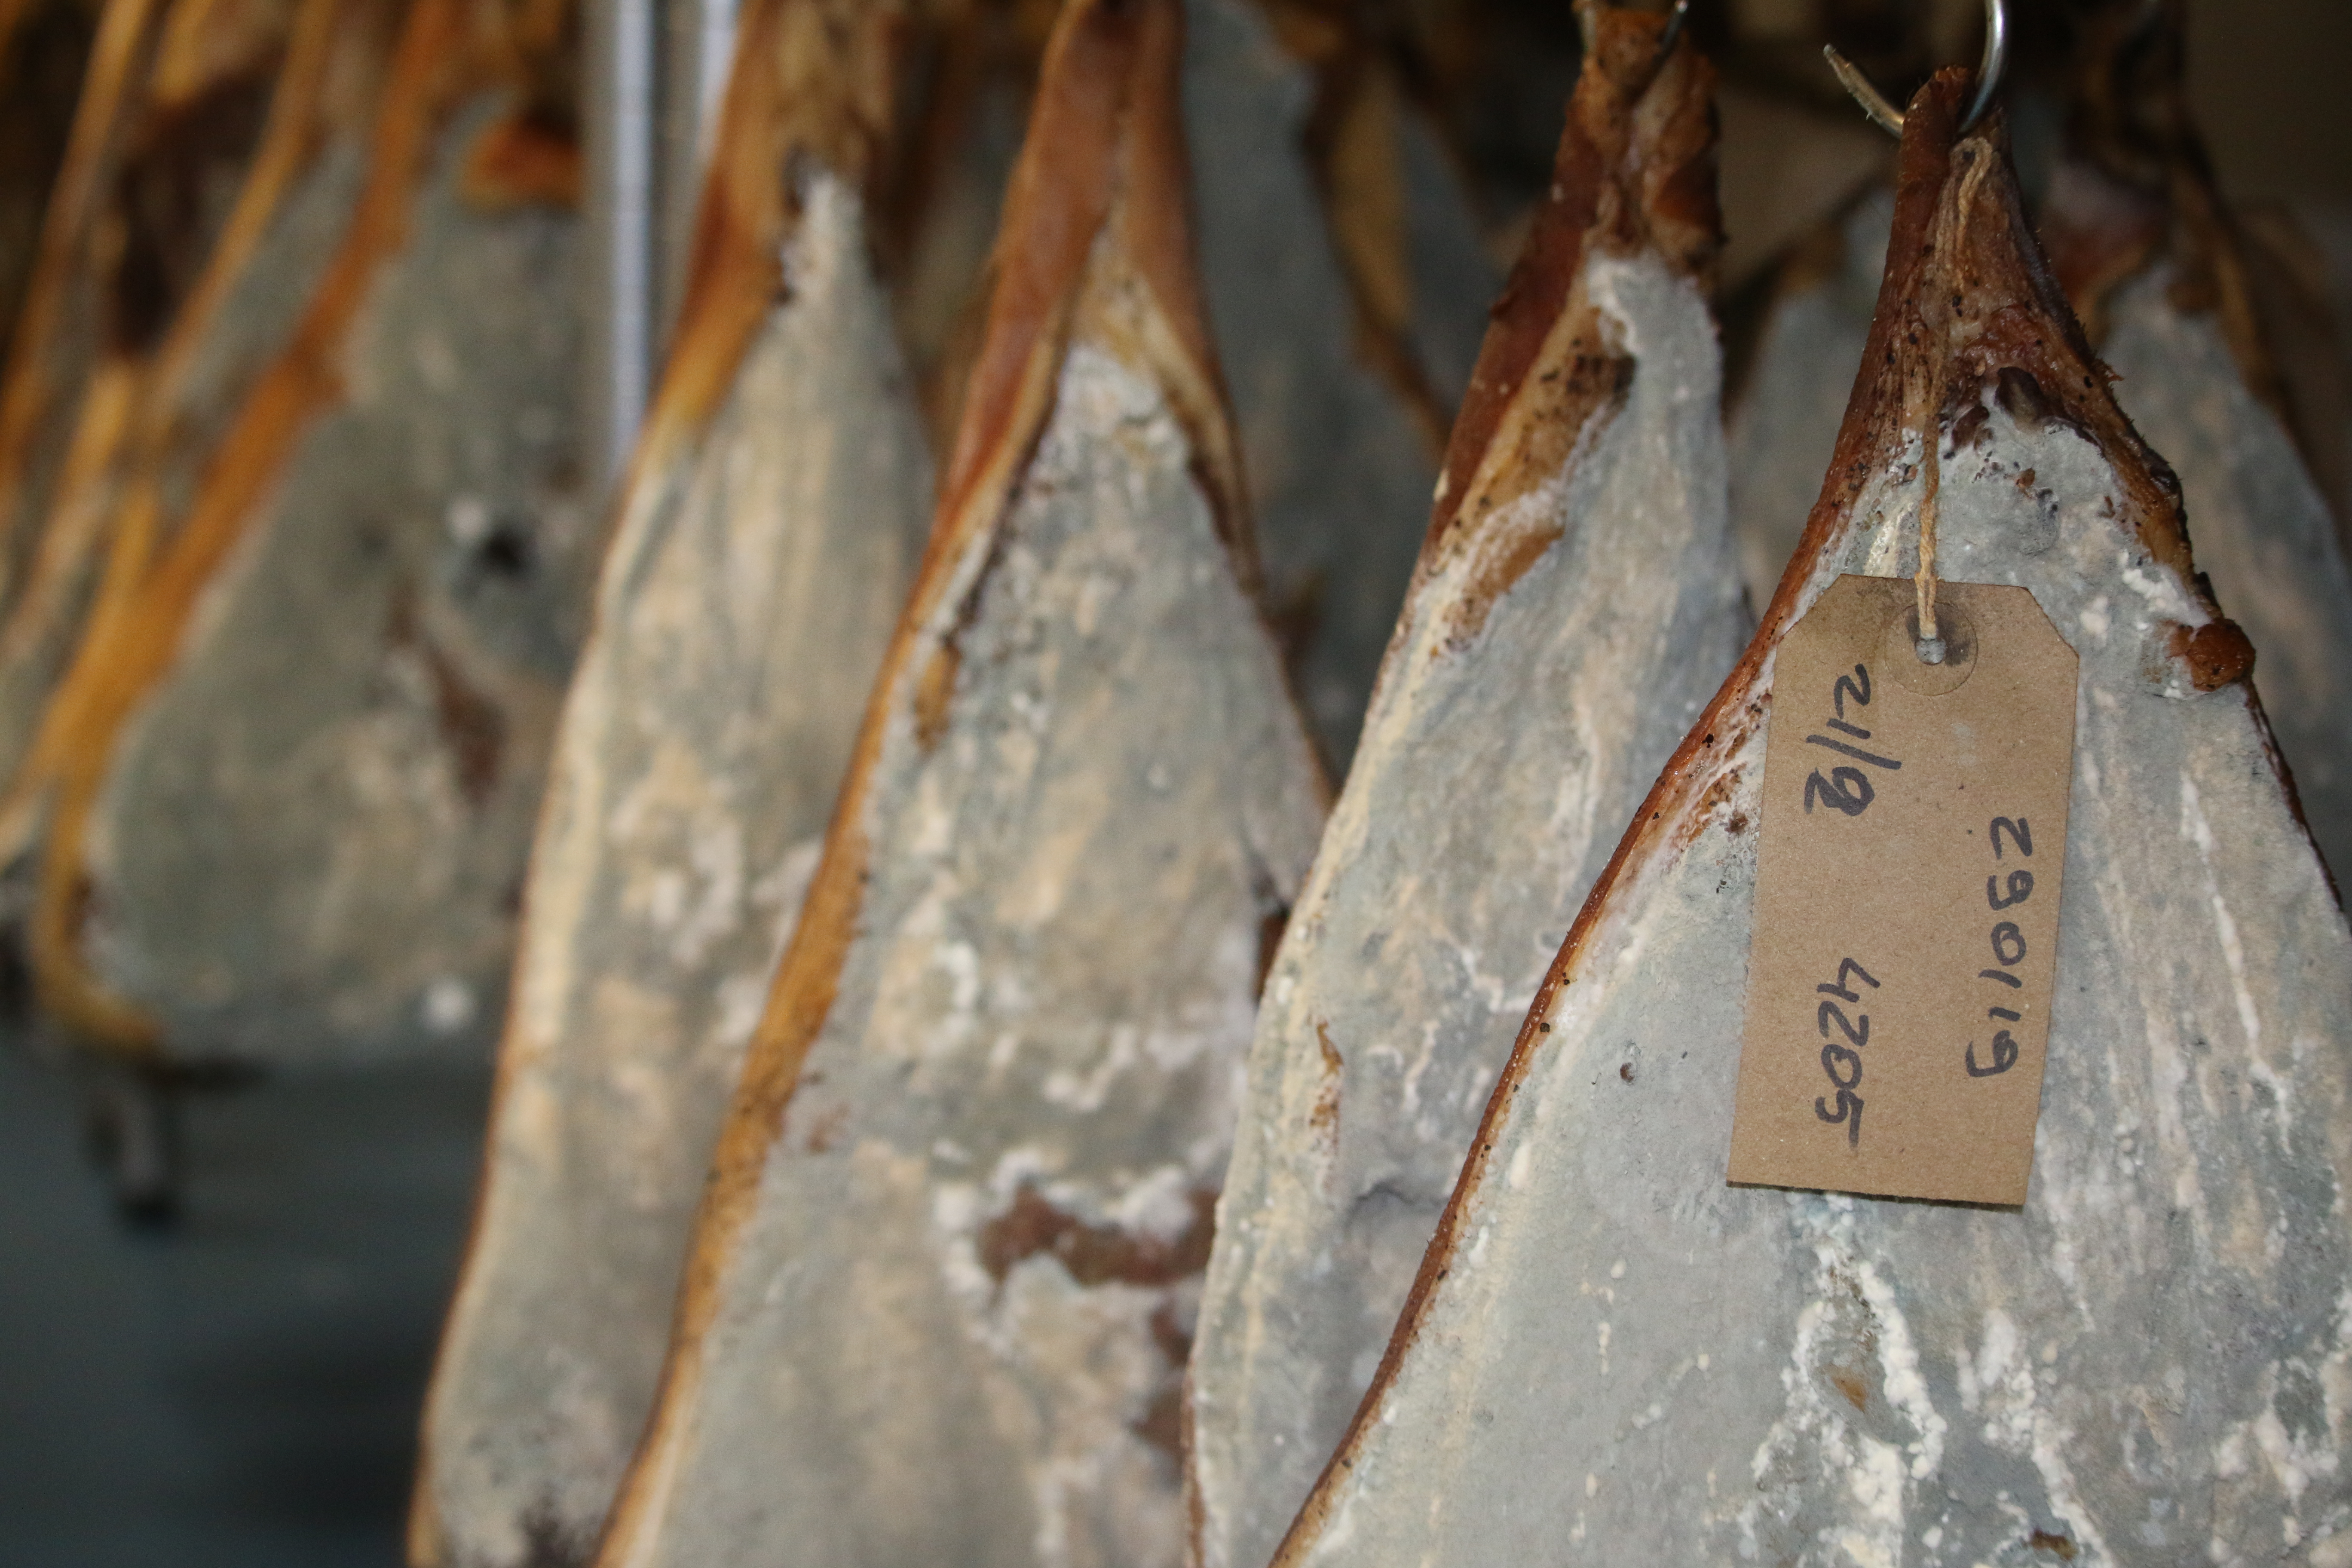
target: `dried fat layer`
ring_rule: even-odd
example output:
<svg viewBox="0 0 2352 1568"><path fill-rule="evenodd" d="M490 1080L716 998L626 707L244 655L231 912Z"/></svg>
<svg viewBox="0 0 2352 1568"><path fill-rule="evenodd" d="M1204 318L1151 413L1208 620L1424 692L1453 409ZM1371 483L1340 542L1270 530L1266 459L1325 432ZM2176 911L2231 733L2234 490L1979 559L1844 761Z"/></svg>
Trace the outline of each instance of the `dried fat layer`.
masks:
<svg viewBox="0 0 2352 1568"><path fill-rule="evenodd" d="M1832 453L1871 322L1892 215L1891 195L1874 188L1829 228L1837 261L1824 271L1792 261L1787 269L1801 276L1775 300L1744 389L1728 419L1731 516L1750 603L1768 605L1797 547Z"/></svg>
<svg viewBox="0 0 2352 1568"><path fill-rule="evenodd" d="M287 1061L480 1040L498 1009L525 851L559 692L580 634L593 542L567 491L576 331L565 305L575 228L568 216L535 206L485 215L457 192L464 153L504 105L484 94L439 133L409 215L405 244L375 269L341 344L341 399L310 417L239 527L234 552L199 593L175 658L113 741L85 836L51 853L88 852L91 919L79 939L96 980L154 1016L179 1051Z"/></svg>
<svg viewBox="0 0 2352 1568"><path fill-rule="evenodd" d="M1181 1539L1171 1416L1253 1007L1262 921L1296 889L1318 826L1309 766L1269 647L1233 576L1178 420L1155 385L1082 340L1060 376L1054 414L1002 526L953 567L976 596L955 637L962 659L943 727L926 748L908 695L892 703L865 816L871 870L836 993L759 1179L754 1209L723 1263L694 1386L679 1391L641 1466L659 1490L613 1562L690 1563L732 1554L802 1563L1173 1563Z"/></svg>
<svg viewBox="0 0 2352 1568"><path fill-rule="evenodd" d="M1290 634L1298 692L1326 755L1344 770L1415 562L1438 469L1423 412L1385 376L1360 342L1356 310L1302 144L1312 104L1311 74L1286 56L1253 0L1191 0L1184 97L1198 189L1202 277L1241 437L1270 607ZM1401 113L1400 218L1411 261L1411 334L1447 410L1495 288L1465 198L1442 159Z"/></svg>
<svg viewBox="0 0 2352 1568"><path fill-rule="evenodd" d="M1561 145L1553 187L1493 320L1416 577L1348 784L1270 979L1192 1373L1197 1558L1214 1566L1266 1561L1370 1379L1527 1001L1615 837L1748 632L1726 521L1716 332L1698 282L1717 245L1711 173L1710 73L1686 52L1661 70L1654 21L1606 13Z"/></svg>
<svg viewBox="0 0 2352 1568"><path fill-rule="evenodd" d="M2340 1459L2352 1398L2342 1176L2351 1159L2352 937L2290 805L2251 692L2239 682L2207 690L2175 652L2190 629L2228 636L2192 576L2174 510L2030 252L2006 177L1943 180L1948 123L1967 83L1945 77L1917 100L1877 355L1950 290L1966 308L1948 410L1975 433L1942 464L1940 541L1948 576L2029 586L2083 660L2065 899L2033 1193L2019 1212L1728 1188L1721 1179L1737 1068L1772 640L1839 572L1907 572L1920 493L1914 421L1929 406L1900 357L1870 362L1806 547L1749 656L1684 745L1545 984L1371 1395L1279 1559L1286 1563L1680 1561L1970 1564L2049 1551L2079 1562L2341 1560L2352 1484ZM1961 142L1950 167L1994 155L1982 141Z"/></svg>
<svg viewBox="0 0 2352 1568"><path fill-rule="evenodd" d="M532 869L482 1213L426 1416L417 1560L447 1564L515 1565L587 1557L653 1402L683 1256L719 1120L816 852L872 679L911 576L929 509L929 461L868 248L860 197L830 173L804 175L780 294L708 428L639 474L604 567L596 623L572 684Z"/></svg>
<svg viewBox="0 0 2352 1568"><path fill-rule="evenodd" d="M1502 523L1550 540L1462 647L1457 628L1465 606L1490 594L1486 559L1452 557L1413 595L1349 780L1270 984L1193 1365L1194 1470L1203 1506L1202 1562L1236 1565L1269 1557L1369 1382L1526 1004L1622 825L1743 643L1748 627L1726 526L1714 326L1696 288L1649 258L1591 262L1585 282L1635 363L1624 407L1607 411L1551 482L1514 501Z"/></svg>
<svg viewBox="0 0 2352 1568"><path fill-rule="evenodd" d="M2113 296L2104 356L2120 378L2115 394L2144 437L2168 458L2179 478L2198 559L2222 606L2252 639L2256 657L2254 681L2293 776L2306 821L2338 880L2352 868L2352 578L2329 510L2278 416L2250 391L2215 314L2179 310L2168 268L2159 266Z"/></svg>

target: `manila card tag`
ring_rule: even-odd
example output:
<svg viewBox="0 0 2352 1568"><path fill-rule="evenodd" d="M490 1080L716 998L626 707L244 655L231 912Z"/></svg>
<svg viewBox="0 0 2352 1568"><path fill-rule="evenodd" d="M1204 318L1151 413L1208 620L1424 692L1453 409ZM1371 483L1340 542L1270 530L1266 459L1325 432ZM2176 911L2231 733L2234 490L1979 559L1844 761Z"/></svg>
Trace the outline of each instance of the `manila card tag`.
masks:
<svg viewBox="0 0 2352 1568"><path fill-rule="evenodd" d="M1937 620L1948 651L1938 665L1919 658L1913 582L1844 574L1829 587L1776 650L1744 1038L1728 1171L1730 1182L2004 1205L2022 1204L2030 1179L2053 987L2074 731L2077 658L2023 587L1940 583Z"/></svg>

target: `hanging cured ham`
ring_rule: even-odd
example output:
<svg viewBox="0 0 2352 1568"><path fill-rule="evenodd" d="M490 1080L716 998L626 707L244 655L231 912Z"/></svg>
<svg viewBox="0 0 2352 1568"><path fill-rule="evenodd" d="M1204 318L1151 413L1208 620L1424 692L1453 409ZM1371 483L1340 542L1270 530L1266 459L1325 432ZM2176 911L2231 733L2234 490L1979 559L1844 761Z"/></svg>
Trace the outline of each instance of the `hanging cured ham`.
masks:
<svg viewBox="0 0 2352 1568"><path fill-rule="evenodd" d="M1232 391L1265 566L1267 599L1282 630L1304 706L1326 756L1344 772L1416 559L1447 427L1481 336L1495 282L1465 195L1438 143L1355 18L1238 0L1192 0L1184 96L1199 182L1202 271L1216 342Z"/></svg>
<svg viewBox="0 0 2352 1568"><path fill-rule="evenodd" d="M2216 189L2185 100L2180 5L2086 5L2074 53L2073 138L2052 180L2042 225L2058 276L2118 380L2115 396L2179 477L2201 570L2257 651L2256 680L2315 837L2339 878L2352 866L2352 583L2334 515L2292 438L2285 391L2258 318L2247 241Z"/></svg>
<svg viewBox="0 0 2352 1568"><path fill-rule="evenodd" d="M1219 1568L1267 1562L1370 1380L1523 1011L1579 903L1660 767L1738 654L1749 629L1726 519L1717 337L1706 294L1720 236L1714 199L1711 72L1685 44L1662 56L1658 18L1602 10L1562 140L1553 184L1495 319L1448 459L1427 544L1346 785L1269 980L1192 1366L1192 1469L1198 1562Z"/></svg>
<svg viewBox="0 0 2352 1568"><path fill-rule="evenodd" d="M895 110L890 41L906 19L896 5L849 0L765 0L741 17L737 64L701 214L696 278L672 360L624 491L592 632L569 695L532 866L479 1216L429 1404L410 1551L416 1565L540 1565L587 1559L658 1383L682 1257L723 1110L817 850L875 674L910 582L930 503L929 459L875 261L867 211Z"/></svg>
<svg viewBox="0 0 2352 1568"><path fill-rule="evenodd" d="M1527 1021L1371 1390L1276 1560L1282 1563L2011 1561L2037 1552L2091 1563L2332 1556L2347 1502L2345 1413L2328 1394L2352 1356L2339 1304L2352 1249L2338 1196L2352 1168L2352 937L2300 822L2246 675L2248 648L2196 575L2177 489L2122 416L2032 242L1996 130L1957 132L1967 78L1946 72L1910 105L1881 309L1822 496L1757 639L1661 777L1570 933ZM1953 580L2022 585L2080 659L2070 816L2040 1120L2028 1197L2017 1209L1893 1201L1726 1184L1751 942L1766 731L1796 711L1774 688L1776 649L1842 573L1908 574L1930 476L1940 472L1937 570Z"/></svg>
<svg viewBox="0 0 2352 1568"><path fill-rule="evenodd" d="M45 288L11 391L17 421L0 443L0 494L5 494L15 561L0 620L0 773L16 773L81 633L110 540L131 514L151 529L157 510L194 483L222 436L226 416L290 332L352 205L352 167L389 46L394 7L308 0L299 7L215 0L149 7L148 70L133 93L94 79L92 88L126 100L104 182L59 292ZM136 0L115 0L109 27L140 8Z"/></svg>
<svg viewBox="0 0 2352 1568"><path fill-rule="evenodd" d="M1192 279L1177 77L1181 16L1173 0L1071 5L1051 42L995 257L997 285L929 553L876 691L848 781L726 1123L691 1252L664 1388L597 1561L611 1565L709 1562L1151 1564L1179 1560L1181 1381L1265 948L1296 893L1321 825L1321 784L1249 592L1250 548L1231 434Z"/></svg>
<svg viewBox="0 0 2352 1568"><path fill-rule="evenodd" d="M569 288L577 184L562 5L421 0L407 10L369 133L363 180L343 231L286 345L259 374L187 487L118 527L88 630L44 718L15 802L47 819L31 949L42 1004L81 1037L124 1055L298 1061L478 1039L496 1012L556 698L580 634L593 532L572 497L575 338Z"/></svg>

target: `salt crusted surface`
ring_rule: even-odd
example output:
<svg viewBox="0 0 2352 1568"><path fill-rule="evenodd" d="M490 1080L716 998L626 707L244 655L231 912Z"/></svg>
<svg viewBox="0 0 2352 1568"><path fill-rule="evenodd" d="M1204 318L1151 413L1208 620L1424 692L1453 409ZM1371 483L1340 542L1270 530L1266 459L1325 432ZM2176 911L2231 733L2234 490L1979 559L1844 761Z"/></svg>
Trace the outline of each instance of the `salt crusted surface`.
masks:
<svg viewBox="0 0 2352 1568"><path fill-rule="evenodd" d="M485 1203L426 1415L423 1498L441 1563L520 1568L587 1556L654 1399L686 1245L722 1112L809 872L929 520L929 465L854 192L812 163L783 263L786 289L747 349L729 396L700 437L640 480L603 568L595 625L568 698L530 877L514 1007L508 1023Z"/></svg>
<svg viewBox="0 0 2352 1568"><path fill-rule="evenodd" d="M1202 1560L1213 1568L1254 1568L1270 1557L1368 1384L1518 1024L1585 893L1666 757L1743 647L1748 629L1727 524L1715 326L1697 287L1650 255L1587 259L1582 286L1633 370L1627 400L1595 416L1555 474L1483 526L1512 538L1550 529L1559 533L1463 641L1463 611L1493 593L1490 556L1457 551L1415 586L1349 777L1268 984L1192 1367L1193 1469L1202 1506Z"/></svg>
<svg viewBox="0 0 2352 1568"><path fill-rule="evenodd" d="M377 273L341 356L343 397L306 429L230 560L196 605L175 664L123 731L91 818L89 959L100 979L157 1018L176 1051L283 1062L482 1041L499 1011L522 869L560 690L579 639L594 542L569 495L577 331L569 306L575 221L544 207L480 213L457 195L457 166L472 135L505 106L486 95L445 130L410 220L408 242Z"/></svg>
<svg viewBox="0 0 2352 1568"><path fill-rule="evenodd" d="M2161 493L2074 425L1989 389L1953 411L1975 426L1943 462L1943 569L1953 578L2026 585L2082 658L2060 967L2032 1194L2016 1212L1731 1188L1722 1179L1738 1059L1770 664L1757 670L1758 722L1726 710L1721 747L1697 749L1672 796L1681 816L1627 867L1560 985L1539 1002L1523 1074L1486 1126L1420 1312L1281 1561L1287 1563L1727 1563L1969 1564L2064 1556L2078 1563L2352 1562L2352 1483L2342 1459L2352 1401L2352 1298L2342 1178L2352 1159L2352 938L2283 790L2243 686L2197 691L2174 633L2211 624L2202 596L2122 521ZM1907 573L1920 490L1916 447L1891 441L1866 455L1793 611L1841 572ZM1948 116L1965 81L1937 84Z"/></svg>
<svg viewBox="0 0 2352 1568"><path fill-rule="evenodd" d="M836 988L760 1173L751 1213L712 1268L715 1314L636 1466L628 1525L606 1540L605 1563L1165 1564L1180 1553L1177 1396L1253 1015L1264 925L1295 897L1321 823L1310 759L1255 610L1237 585L1181 428L1156 384L1083 340L1064 362L1055 409L1001 524L975 533L919 640L961 650L953 694L928 747L917 723L920 660L890 692L863 825L869 872Z"/></svg>

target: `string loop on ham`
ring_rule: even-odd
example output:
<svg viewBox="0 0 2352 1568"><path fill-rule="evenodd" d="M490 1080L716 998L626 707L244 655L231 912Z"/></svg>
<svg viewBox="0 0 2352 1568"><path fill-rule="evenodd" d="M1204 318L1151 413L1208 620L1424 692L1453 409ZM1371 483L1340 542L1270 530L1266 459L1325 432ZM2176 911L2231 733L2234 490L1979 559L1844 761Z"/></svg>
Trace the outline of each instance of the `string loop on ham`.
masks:
<svg viewBox="0 0 2352 1568"><path fill-rule="evenodd" d="M1937 501L1940 486L1940 417L1942 385L1939 371L1931 388L1924 437L1924 491L1918 516L1918 562L1915 576L1917 626L1916 652L1923 663L1942 664L1948 651L1937 623L1936 561ZM2005 72L2008 35L2005 0L1986 0L1985 40L1975 90L1958 128L1963 133L1974 126L1986 112ZM1841 82L1874 121L1898 138L1904 132L1904 117L1834 46L1824 45L1823 54Z"/></svg>

